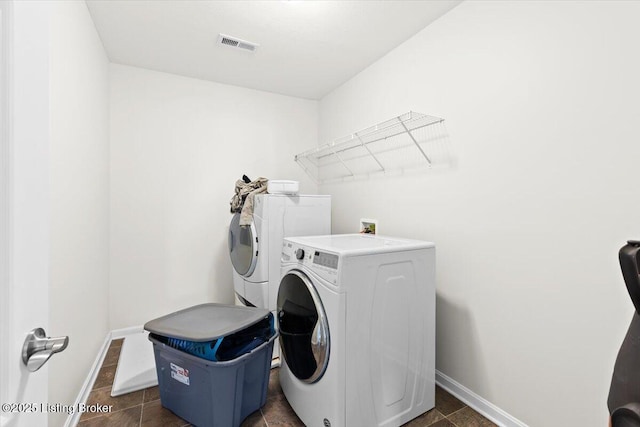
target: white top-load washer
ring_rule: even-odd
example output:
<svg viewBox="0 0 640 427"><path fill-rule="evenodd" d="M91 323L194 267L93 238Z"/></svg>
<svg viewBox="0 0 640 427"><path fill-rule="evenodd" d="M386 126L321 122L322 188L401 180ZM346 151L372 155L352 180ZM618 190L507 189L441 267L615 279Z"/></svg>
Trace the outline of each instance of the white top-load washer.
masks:
<svg viewBox="0 0 640 427"><path fill-rule="evenodd" d="M230 256L233 267L233 279L235 291L240 301L246 305L269 309L275 312L277 293L280 277L280 258L283 237L327 234L331 233L331 196L325 195L260 194L255 196L252 223L248 226L239 226L240 213L234 214L229 227L228 243Z"/></svg>
<svg viewBox="0 0 640 427"><path fill-rule="evenodd" d="M363 234L284 238L282 253L282 274L277 304L282 362L279 378L285 396L301 420L309 427L399 426L435 407L435 247L433 243Z"/></svg>

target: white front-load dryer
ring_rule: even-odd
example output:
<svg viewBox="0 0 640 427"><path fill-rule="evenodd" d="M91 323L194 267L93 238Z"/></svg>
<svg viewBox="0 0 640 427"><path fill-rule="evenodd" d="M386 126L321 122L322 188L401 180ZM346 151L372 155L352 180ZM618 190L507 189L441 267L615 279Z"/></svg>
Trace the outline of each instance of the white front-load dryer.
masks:
<svg viewBox="0 0 640 427"><path fill-rule="evenodd" d="M276 299L280 276L280 257L283 237L322 235L331 233L331 196L319 195L258 194L254 200L254 208L251 224L247 226L240 226L240 213L234 214L229 227L228 238L228 247L233 269L233 281L236 294L241 302L245 305L269 309L275 312Z"/></svg>
<svg viewBox="0 0 640 427"><path fill-rule="evenodd" d="M399 426L435 407L435 246L429 242L358 234L285 238L282 253L282 277L278 293L277 312L282 360L279 378L285 396L300 419L309 427Z"/></svg>
<svg viewBox="0 0 640 427"><path fill-rule="evenodd" d="M251 224L247 226L239 226L240 214L235 214L229 228L229 252L233 267L233 281L237 297L243 305L270 309L275 316L277 293L281 274L280 257L283 239L292 236L324 235L331 233L331 196L323 195L260 194L255 197ZM279 346L276 342L273 349L274 367L279 365Z"/></svg>
<svg viewBox="0 0 640 427"><path fill-rule="evenodd" d="M233 268L233 279L235 292L241 302L245 305L267 308L267 303L269 272L268 246L269 234L269 221L264 216L262 207L265 203L256 196L255 207L249 226L240 226L240 213L235 213L229 226L228 237L228 249Z"/></svg>

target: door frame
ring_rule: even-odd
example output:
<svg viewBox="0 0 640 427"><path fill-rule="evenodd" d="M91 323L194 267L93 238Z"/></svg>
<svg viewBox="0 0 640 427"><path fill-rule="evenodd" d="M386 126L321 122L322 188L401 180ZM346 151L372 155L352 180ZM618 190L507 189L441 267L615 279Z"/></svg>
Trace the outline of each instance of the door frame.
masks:
<svg viewBox="0 0 640 427"><path fill-rule="evenodd" d="M0 267L0 342L10 342L11 319L12 317L10 288L12 267L10 262L11 256L11 187L12 165L11 158L12 148L11 99L11 68L9 64L11 59L12 35L12 16L13 6L11 1L1 1L0 6L0 67L0 129ZM8 402L9 372L7 355L0 351L0 403Z"/></svg>

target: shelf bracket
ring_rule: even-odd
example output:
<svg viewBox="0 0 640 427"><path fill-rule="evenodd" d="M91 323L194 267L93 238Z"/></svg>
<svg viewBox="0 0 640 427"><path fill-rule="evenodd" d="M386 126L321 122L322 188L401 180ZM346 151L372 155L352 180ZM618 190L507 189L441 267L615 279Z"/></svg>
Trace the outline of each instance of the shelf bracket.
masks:
<svg viewBox="0 0 640 427"><path fill-rule="evenodd" d="M366 149L366 150L380 167L381 171L385 172L385 168L384 167L378 159L371 151L363 141L358 133L354 134L358 139L360 142L362 147Z"/></svg>
<svg viewBox="0 0 640 427"><path fill-rule="evenodd" d="M347 170L351 176L355 176L353 172L346 164L338 154L335 150L333 145L330 146L332 152Z"/></svg>
<svg viewBox="0 0 640 427"><path fill-rule="evenodd" d="M409 129L407 128L405 124L401 119L401 117L397 117L400 122L400 123L412 140L424 158L425 158L429 165L431 165L432 164L430 159L429 158L420 146Z"/></svg>
<svg viewBox="0 0 640 427"><path fill-rule="evenodd" d="M314 177L313 175L300 159L298 155L295 156L295 161L299 164L311 179L317 184L321 183L320 182L319 178Z"/></svg>

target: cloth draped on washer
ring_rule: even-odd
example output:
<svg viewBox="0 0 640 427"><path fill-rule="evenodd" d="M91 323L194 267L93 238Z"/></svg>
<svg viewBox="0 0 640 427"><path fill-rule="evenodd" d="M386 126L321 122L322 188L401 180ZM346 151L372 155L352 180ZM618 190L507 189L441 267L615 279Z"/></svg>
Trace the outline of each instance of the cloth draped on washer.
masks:
<svg viewBox="0 0 640 427"><path fill-rule="evenodd" d="M230 202L231 208L231 213L240 213L239 226L248 226L251 224L254 207L254 201L255 195L267 192L267 187L268 179L260 176L258 179L248 182L242 179L236 181L235 186L235 193Z"/></svg>

